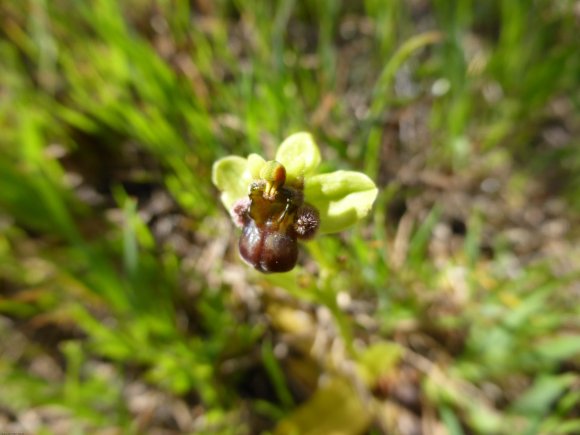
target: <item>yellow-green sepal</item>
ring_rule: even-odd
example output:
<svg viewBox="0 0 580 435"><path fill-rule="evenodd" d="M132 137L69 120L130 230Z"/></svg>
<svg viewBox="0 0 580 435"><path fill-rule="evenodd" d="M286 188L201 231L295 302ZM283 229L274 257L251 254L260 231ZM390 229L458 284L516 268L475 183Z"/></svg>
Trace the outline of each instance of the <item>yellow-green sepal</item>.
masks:
<svg viewBox="0 0 580 435"><path fill-rule="evenodd" d="M305 184L305 200L319 210L321 223L319 234L343 231L368 215L379 191L374 182L364 173L343 170L330 173L315 175L306 179Z"/></svg>
<svg viewBox="0 0 580 435"><path fill-rule="evenodd" d="M212 171L212 183L222 192L220 198L225 207L230 210L234 203L238 200L247 196L249 186L253 180L248 165L248 159L236 156L228 156L218 160L213 164Z"/></svg>
<svg viewBox="0 0 580 435"><path fill-rule="evenodd" d="M260 178L260 173L263 167L266 163L265 159L257 154L253 153L248 156L247 161L247 168L250 173L252 178L256 180Z"/></svg>

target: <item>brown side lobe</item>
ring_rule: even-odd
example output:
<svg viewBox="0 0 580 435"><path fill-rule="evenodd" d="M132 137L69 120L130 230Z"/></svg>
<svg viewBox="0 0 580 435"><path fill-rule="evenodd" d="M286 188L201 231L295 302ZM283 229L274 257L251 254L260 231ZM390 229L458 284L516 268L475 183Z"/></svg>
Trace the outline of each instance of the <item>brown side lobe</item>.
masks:
<svg viewBox="0 0 580 435"><path fill-rule="evenodd" d="M263 239L260 229L256 225L254 221L250 219L246 222L239 240L239 251L242 258L256 269L261 270L259 267L261 258Z"/></svg>

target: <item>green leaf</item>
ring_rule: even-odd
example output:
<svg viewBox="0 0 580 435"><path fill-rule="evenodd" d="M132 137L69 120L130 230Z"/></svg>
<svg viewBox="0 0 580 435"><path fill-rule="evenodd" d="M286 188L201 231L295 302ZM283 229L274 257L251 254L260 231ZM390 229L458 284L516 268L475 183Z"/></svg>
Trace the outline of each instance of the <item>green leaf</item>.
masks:
<svg viewBox="0 0 580 435"><path fill-rule="evenodd" d="M449 435L464 435L459 418L457 417L452 409L446 406L442 405L439 409L441 415L441 419L448 431Z"/></svg>
<svg viewBox="0 0 580 435"><path fill-rule="evenodd" d="M342 231L366 216L369 212L376 198L378 190L373 181L363 173L351 171L338 171L330 173L312 176L305 181L305 195L306 201L319 209L321 221L320 234Z"/></svg>
<svg viewBox="0 0 580 435"><path fill-rule="evenodd" d="M285 435L296 434L304 435L329 434L354 435L364 433L371 421L370 408L362 402L354 388L343 379L334 379L326 385L318 389L311 398L278 425L274 431L274 435Z"/></svg>
<svg viewBox="0 0 580 435"><path fill-rule="evenodd" d="M321 159L320 152L313 138L309 133L304 132L300 132L292 135L285 139L277 151L275 160L281 163L285 167L287 174L287 179L290 181L313 173L320 163Z"/></svg>
<svg viewBox="0 0 580 435"><path fill-rule="evenodd" d="M530 415L539 416L545 414L555 400L576 380L576 376L570 373L558 375L541 375L537 378L532 386L521 396L517 400L513 405L514 410L525 415Z"/></svg>
<svg viewBox="0 0 580 435"><path fill-rule="evenodd" d="M540 355L546 359L554 361L557 361L580 356L580 336L572 335L560 335L562 336L552 337L541 342L536 348Z"/></svg>
<svg viewBox="0 0 580 435"><path fill-rule="evenodd" d="M229 210L237 200L245 197L248 193L248 187L252 181L252 177L248 168L248 160L237 156L227 156L215 162L212 168L212 182L222 193L220 198L225 207Z"/></svg>

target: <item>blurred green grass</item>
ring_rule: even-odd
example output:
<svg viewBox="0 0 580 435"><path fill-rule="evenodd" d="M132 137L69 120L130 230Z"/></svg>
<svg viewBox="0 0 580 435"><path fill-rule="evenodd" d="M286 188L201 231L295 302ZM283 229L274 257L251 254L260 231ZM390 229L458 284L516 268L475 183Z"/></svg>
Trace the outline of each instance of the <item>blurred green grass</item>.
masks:
<svg viewBox="0 0 580 435"><path fill-rule="evenodd" d="M167 433L319 433L342 429L342 433L577 433L580 429L578 238L580 62L576 30L580 20L577 1L342 2L302 0L254 1L31 0L0 5L0 429L39 433L136 433L160 431ZM210 181L211 164L220 156L256 152L270 157L283 137L300 130L310 130L321 144L326 169L347 168L366 171L382 188L373 213L365 223L343 235L323 237L307 245L300 267L288 275L258 276L239 261L235 247L236 235Z"/></svg>

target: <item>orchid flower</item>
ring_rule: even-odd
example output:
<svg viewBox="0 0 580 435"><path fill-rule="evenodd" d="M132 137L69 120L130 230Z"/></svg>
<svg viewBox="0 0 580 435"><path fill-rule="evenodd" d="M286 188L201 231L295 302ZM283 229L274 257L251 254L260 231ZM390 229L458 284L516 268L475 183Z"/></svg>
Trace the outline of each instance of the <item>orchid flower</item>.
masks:
<svg viewBox="0 0 580 435"><path fill-rule="evenodd" d="M261 272L281 272L293 269L297 258L297 239L308 240L316 234L324 234L342 231L367 216L379 192L373 181L363 173L343 170L320 174L316 172L321 160L320 152L310 133L300 132L290 136L279 146L274 161L268 161L256 154L251 154L246 158L235 156L227 156L215 162L212 171L212 181L221 192L221 201L230 213L235 224L243 229L240 241L240 252L243 258Z"/></svg>

